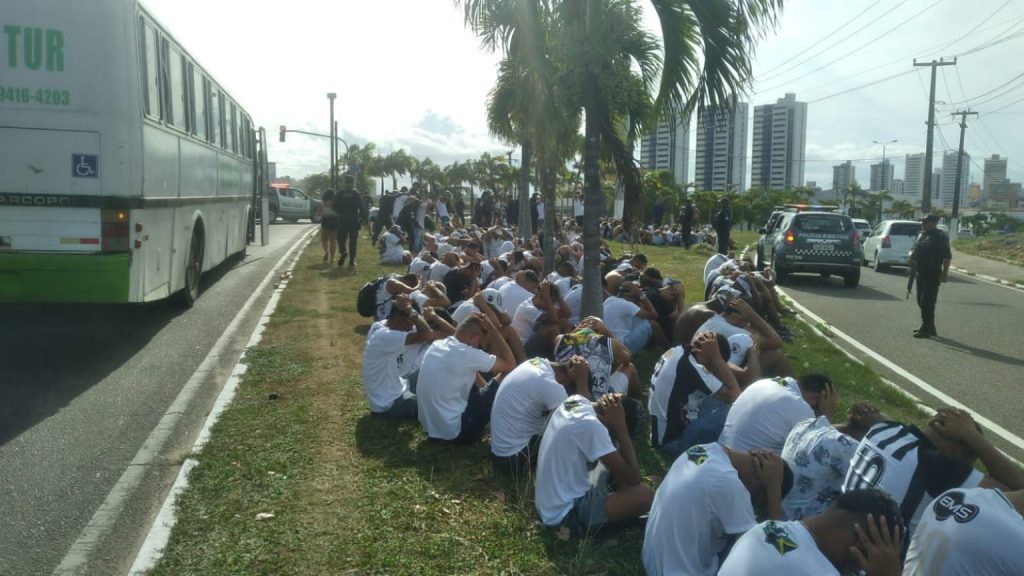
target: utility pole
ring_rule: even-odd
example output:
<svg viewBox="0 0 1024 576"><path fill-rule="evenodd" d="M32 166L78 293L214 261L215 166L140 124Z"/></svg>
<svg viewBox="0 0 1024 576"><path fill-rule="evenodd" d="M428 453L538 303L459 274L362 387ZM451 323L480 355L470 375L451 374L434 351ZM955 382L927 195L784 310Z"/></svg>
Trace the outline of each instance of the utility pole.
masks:
<svg viewBox="0 0 1024 576"><path fill-rule="evenodd" d="M967 110L951 114L951 116L960 116L960 136L957 160L956 174L954 182L954 191L951 222L950 223L950 240L957 240L959 228L959 210L961 194L961 182L963 166L966 124L966 117L970 115L977 116L978 113Z"/></svg>
<svg viewBox="0 0 1024 576"><path fill-rule="evenodd" d="M928 128L926 143L924 176L921 209L923 214L927 215L931 210L931 194L933 154L935 114L936 69L940 66L952 66L957 64L956 57L951 61L945 61L941 58L937 61L917 63L916 58L912 64L916 67L922 67L927 66L931 67L931 78L929 100L929 112L927 124Z"/></svg>
<svg viewBox="0 0 1024 576"><path fill-rule="evenodd" d="M330 123L329 127L330 133L330 150L331 162L330 167L331 189L337 191L337 144L335 139L337 136L335 129L334 108L336 93L327 93L327 97L330 103Z"/></svg>

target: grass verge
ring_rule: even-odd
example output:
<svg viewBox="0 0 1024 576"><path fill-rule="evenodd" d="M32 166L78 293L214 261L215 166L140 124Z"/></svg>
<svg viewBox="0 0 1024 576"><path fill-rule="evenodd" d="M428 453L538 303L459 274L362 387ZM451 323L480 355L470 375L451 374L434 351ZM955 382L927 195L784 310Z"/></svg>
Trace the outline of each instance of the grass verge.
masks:
<svg viewBox="0 0 1024 576"><path fill-rule="evenodd" d="M640 558L643 532L639 527L618 528L586 541L564 539L539 524L532 503L532 482L514 482L492 472L487 443L468 448L440 446L428 442L416 422L395 423L370 417L359 378L363 347L369 321L355 313L356 293L363 282L387 270L371 263L352 275L322 263L317 241L304 252L260 345L247 355L248 369L233 403L215 426L178 506L178 522L154 575L221 574L643 574ZM832 376L840 391L840 408L868 399L899 420L923 423L924 415L906 398L882 383L874 372L844 355L802 323L788 322L797 339L786 348L798 372L823 372ZM700 298L702 268L711 250L643 247L651 262L665 274L682 279L693 301ZM642 441L637 452L646 476L665 474L665 460ZM648 379L659 354L647 350L635 359L641 376ZM750 241L749 233L738 233L737 242Z"/></svg>
<svg viewBox="0 0 1024 576"><path fill-rule="evenodd" d="M954 247L958 250L973 255L992 259L1024 267L1024 234L1008 234L992 235L983 237L958 239L954 243Z"/></svg>

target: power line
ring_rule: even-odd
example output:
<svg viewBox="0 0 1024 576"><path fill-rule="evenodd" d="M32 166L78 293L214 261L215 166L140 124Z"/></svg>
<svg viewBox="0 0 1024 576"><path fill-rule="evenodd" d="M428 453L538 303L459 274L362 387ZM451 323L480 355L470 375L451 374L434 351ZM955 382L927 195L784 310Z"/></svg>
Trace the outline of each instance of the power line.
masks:
<svg viewBox="0 0 1024 576"><path fill-rule="evenodd" d="M833 94L808 101L808 103L816 103L846 94L851 92L858 91L865 88L885 82L916 72L916 69L910 69L900 73L870 82L845 90Z"/></svg>
<svg viewBox="0 0 1024 576"><path fill-rule="evenodd" d="M1013 106L1019 103L1024 102L1024 97L1021 98L1010 103L1002 107L992 111L987 114L994 114Z"/></svg>
<svg viewBox="0 0 1024 576"><path fill-rule="evenodd" d="M885 32L858 46L852 50L804 74L783 83L760 91L770 91L774 90L812 75L825 68L858 52L868 46L887 36L900 28L933 8L945 0L937 0Z"/></svg>
<svg viewBox="0 0 1024 576"><path fill-rule="evenodd" d="M981 99L1003 88L1020 79L1024 78L1024 71L996 87L982 94L970 98L966 98L962 101L950 102L947 104L954 105L960 105ZM1008 93L1017 87L1013 87L1007 91ZM1001 97L1003 95L999 95L989 100Z"/></svg>
<svg viewBox="0 0 1024 576"><path fill-rule="evenodd" d="M784 66L790 61L799 57L843 30L847 26L881 2L881 0L877 0L871 4L851 19L845 22L838 28L821 37L821 38L811 45L783 61L779 64L765 71L764 74L770 77L772 72Z"/></svg>
<svg viewBox="0 0 1024 576"><path fill-rule="evenodd" d="M1000 35L993 39L960 53L954 55L954 57L960 57L974 54L1015 39L1024 36L1024 30L1014 32L1014 29L1024 24L1024 20L1022 20Z"/></svg>
<svg viewBox="0 0 1024 576"><path fill-rule="evenodd" d="M999 7L977 25L966 33L935 51L940 53L968 37L975 32L982 26L994 17L1013 1L1011 0L1006 0L1006 2Z"/></svg>
<svg viewBox="0 0 1024 576"><path fill-rule="evenodd" d="M804 64L825 53L853 37L865 29L899 8L909 0L903 0L895 6L882 14L826 48L813 55L794 64L775 74L769 74L765 77L757 79L763 81L783 75L796 68Z"/></svg>

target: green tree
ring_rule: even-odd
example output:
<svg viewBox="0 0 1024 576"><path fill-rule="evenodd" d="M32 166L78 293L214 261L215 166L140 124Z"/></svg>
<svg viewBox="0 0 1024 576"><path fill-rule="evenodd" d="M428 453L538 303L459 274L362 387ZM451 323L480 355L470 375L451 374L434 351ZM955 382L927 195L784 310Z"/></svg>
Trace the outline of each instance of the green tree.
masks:
<svg viewBox="0 0 1024 576"><path fill-rule="evenodd" d="M411 166L412 159L403 149L399 149L388 154L384 160L384 171L392 180L392 191L398 190L397 177L408 174Z"/></svg>
<svg viewBox="0 0 1024 576"><path fill-rule="evenodd" d="M890 206L890 214L894 214L897 218L906 219L913 217L915 209L913 205L903 200L894 200Z"/></svg>

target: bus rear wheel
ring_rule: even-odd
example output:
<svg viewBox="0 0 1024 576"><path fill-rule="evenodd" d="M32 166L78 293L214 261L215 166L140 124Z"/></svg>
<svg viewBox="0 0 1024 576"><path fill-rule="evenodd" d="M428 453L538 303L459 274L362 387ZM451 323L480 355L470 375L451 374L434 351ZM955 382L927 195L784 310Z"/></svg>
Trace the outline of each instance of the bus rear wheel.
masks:
<svg viewBox="0 0 1024 576"><path fill-rule="evenodd" d="M191 308L199 296L199 283L203 268L204 241L201 227L197 226L193 232L189 247L189 251L185 262L184 277L185 285L180 294L179 301L184 308Z"/></svg>

